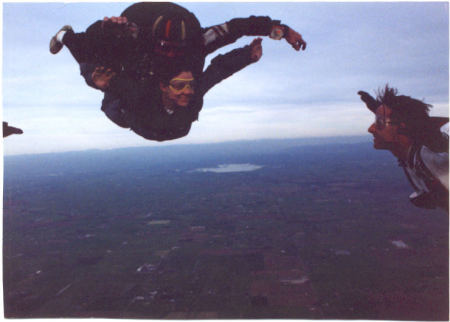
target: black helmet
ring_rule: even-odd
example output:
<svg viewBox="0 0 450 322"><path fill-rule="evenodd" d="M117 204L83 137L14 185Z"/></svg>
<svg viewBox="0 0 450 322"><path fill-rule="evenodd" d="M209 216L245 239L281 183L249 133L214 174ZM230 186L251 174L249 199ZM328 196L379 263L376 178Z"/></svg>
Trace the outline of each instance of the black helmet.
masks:
<svg viewBox="0 0 450 322"><path fill-rule="evenodd" d="M183 56L189 51L201 49L202 48L201 35L201 28L199 23L193 14L183 15L170 13L166 15L161 15L155 19L151 31L151 38L154 45L154 52L171 57Z"/></svg>
<svg viewBox="0 0 450 322"><path fill-rule="evenodd" d="M125 16L129 21L137 24L140 28L144 29L147 37L153 41L162 40L178 42L197 40L201 39L201 26L195 15L183 7L173 3L165 2L140 2L132 5L122 12L121 16Z"/></svg>
<svg viewBox="0 0 450 322"><path fill-rule="evenodd" d="M199 23L195 16L189 13L188 15L172 14L170 13L166 15L162 15L158 16L153 24L152 29L152 38L156 41L162 40L180 43L180 44L184 44L190 41L195 41L201 37L201 28Z"/></svg>

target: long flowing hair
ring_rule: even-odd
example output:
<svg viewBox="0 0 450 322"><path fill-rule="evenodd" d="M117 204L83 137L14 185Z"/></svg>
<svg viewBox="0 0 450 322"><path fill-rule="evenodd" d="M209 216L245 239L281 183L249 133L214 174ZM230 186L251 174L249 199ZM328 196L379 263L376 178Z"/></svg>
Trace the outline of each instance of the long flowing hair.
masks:
<svg viewBox="0 0 450 322"><path fill-rule="evenodd" d="M430 119L429 112L432 105L423 102L423 101L403 95L397 95L398 93L397 89L390 88L387 84L384 89L378 91L377 96L377 101L381 104L388 106L393 111L392 118L397 121L405 123L406 127L402 132L407 135L417 144L424 144L431 141L434 134L430 127Z"/></svg>

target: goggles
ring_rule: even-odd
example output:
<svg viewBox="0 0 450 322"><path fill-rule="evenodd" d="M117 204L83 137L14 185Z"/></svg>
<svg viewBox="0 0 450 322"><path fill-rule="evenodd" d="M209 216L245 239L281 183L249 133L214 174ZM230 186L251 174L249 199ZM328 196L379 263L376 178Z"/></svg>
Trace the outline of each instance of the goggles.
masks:
<svg viewBox="0 0 450 322"><path fill-rule="evenodd" d="M390 119L386 119L385 115L381 116L380 115L376 115L375 121L375 125L378 130L383 130L386 126L398 124L398 122L396 122Z"/></svg>
<svg viewBox="0 0 450 322"><path fill-rule="evenodd" d="M172 58L177 57L184 56L186 47L183 43L179 43L170 41L162 40L158 40L155 45L154 52L160 55Z"/></svg>
<svg viewBox="0 0 450 322"><path fill-rule="evenodd" d="M386 118L386 107L384 104L383 113L382 115L378 114L375 114L375 126L378 130L382 130L387 127L386 126L390 125L394 125L400 123L389 118Z"/></svg>
<svg viewBox="0 0 450 322"><path fill-rule="evenodd" d="M181 78L175 78L170 81L169 86L170 90L175 94L179 94L188 88L192 91L194 91L194 85L195 81L194 78L187 78L189 79Z"/></svg>

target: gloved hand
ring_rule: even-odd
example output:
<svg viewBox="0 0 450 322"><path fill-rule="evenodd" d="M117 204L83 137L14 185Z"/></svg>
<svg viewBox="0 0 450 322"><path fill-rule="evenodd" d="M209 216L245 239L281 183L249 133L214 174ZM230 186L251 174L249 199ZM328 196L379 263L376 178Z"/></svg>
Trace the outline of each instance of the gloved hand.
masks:
<svg viewBox="0 0 450 322"><path fill-rule="evenodd" d="M20 129L15 127L9 126L7 122L3 122L3 137L6 137L13 134L21 134L24 132Z"/></svg>

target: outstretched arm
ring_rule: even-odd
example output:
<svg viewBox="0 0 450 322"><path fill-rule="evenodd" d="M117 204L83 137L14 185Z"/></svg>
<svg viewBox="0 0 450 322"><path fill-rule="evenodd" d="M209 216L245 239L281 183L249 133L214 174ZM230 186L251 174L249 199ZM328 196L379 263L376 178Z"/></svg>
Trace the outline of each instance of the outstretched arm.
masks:
<svg viewBox="0 0 450 322"><path fill-rule="evenodd" d="M255 38L251 44L244 47L233 50L223 55L219 55L212 60L211 63L201 77L199 89L202 95L204 94L215 85L252 63L257 62L262 56L262 38Z"/></svg>
<svg viewBox="0 0 450 322"><path fill-rule="evenodd" d="M223 24L218 25L203 29L203 37L207 55L217 49L234 42L239 38L243 36L269 36L273 39L280 39L285 38L288 43L296 50L305 49L307 44L299 33L285 25L282 25L279 20L273 20L266 16L252 16L248 18L235 18Z"/></svg>

